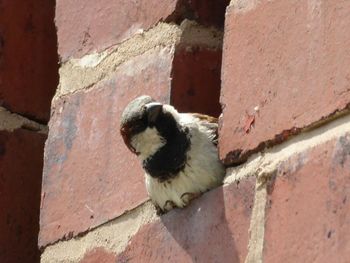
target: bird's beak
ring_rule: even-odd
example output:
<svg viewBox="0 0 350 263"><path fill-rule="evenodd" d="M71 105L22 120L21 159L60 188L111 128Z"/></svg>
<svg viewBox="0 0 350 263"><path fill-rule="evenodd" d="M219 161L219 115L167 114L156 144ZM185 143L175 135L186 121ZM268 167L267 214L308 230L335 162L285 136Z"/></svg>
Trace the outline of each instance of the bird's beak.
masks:
<svg viewBox="0 0 350 263"><path fill-rule="evenodd" d="M157 102L152 102L147 104L146 105L146 110L148 118L148 122L150 123L154 123L161 112L162 110L162 104Z"/></svg>
<svg viewBox="0 0 350 263"><path fill-rule="evenodd" d="M138 155L138 154L135 149L131 146L130 139L130 131L128 127L122 127L120 130L120 132L124 141L124 142L130 151L135 154Z"/></svg>

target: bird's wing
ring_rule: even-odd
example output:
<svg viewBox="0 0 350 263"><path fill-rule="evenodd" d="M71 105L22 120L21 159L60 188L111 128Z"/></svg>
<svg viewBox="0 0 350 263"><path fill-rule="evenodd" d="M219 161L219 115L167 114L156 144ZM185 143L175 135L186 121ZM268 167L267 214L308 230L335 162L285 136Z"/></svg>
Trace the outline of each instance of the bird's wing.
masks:
<svg viewBox="0 0 350 263"><path fill-rule="evenodd" d="M205 126L210 132L211 130L212 135L211 140L212 138L213 144L217 146L218 142L218 119L214 117L202 114L196 113L192 113L191 115L196 118L200 120L201 125Z"/></svg>

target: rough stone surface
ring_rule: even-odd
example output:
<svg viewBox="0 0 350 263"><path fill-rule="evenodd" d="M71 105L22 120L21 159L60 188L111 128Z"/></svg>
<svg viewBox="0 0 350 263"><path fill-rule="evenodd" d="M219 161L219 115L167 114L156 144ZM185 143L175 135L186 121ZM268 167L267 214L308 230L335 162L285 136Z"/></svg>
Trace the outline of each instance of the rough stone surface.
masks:
<svg viewBox="0 0 350 263"><path fill-rule="evenodd" d="M120 215L147 200L142 168L138 159L125 147L119 132L119 120L122 112L129 101L142 94L148 94L163 102L169 102L170 90L170 74L172 66L173 52L166 48L158 48L121 65L112 78L101 83L92 89L75 93L57 100L53 106L53 116L50 121L50 131L45 151L45 157L43 187L43 198L41 218L41 228L39 240L40 247L64 237L69 238Z"/></svg>
<svg viewBox="0 0 350 263"><path fill-rule="evenodd" d="M54 15L55 1L51 0L29 0L25 1L15 0L6 0L0 2L0 105L12 111L42 122L47 122L49 118L50 104L58 83L58 67L56 31L53 20Z"/></svg>
<svg viewBox="0 0 350 263"><path fill-rule="evenodd" d="M60 84L55 96L56 98L66 94L74 92L78 90L88 88L100 81L104 79L108 79L113 74L117 67L128 60L143 54L152 49L165 46L170 47L183 48L197 46L208 49L214 50L221 49L223 36L222 31L212 28L206 28L193 21L185 20L179 25L163 23L158 23L155 27L144 33L138 34L122 43L100 53L89 54L79 59L71 59L60 66Z"/></svg>
<svg viewBox="0 0 350 263"><path fill-rule="evenodd" d="M116 261L116 255L110 252L108 252L102 248L96 248L91 251L88 252L81 261L78 262L83 263L115 263Z"/></svg>
<svg viewBox="0 0 350 263"><path fill-rule="evenodd" d="M175 106L180 112L197 112L206 114L217 117L221 114L221 107L219 103L221 80L220 81L221 60L222 53L221 49L211 50L203 48L194 48L180 49L177 50L174 58L172 76L173 75L171 97L171 104Z"/></svg>
<svg viewBox="0 0 350 263"><path fill-rule="evenodd" d="M104 0L97 1L93 0L80 0L76 1L64 0L57 1L56 14L56 24L58 31L58 50L63 61L70 57L79 57L82 55L96 51L100 51L106 48L116 44L128 38L132 35L145 29L149 28L158 22L166 19L174 12L178 1L176 0L166 0L161 2L154 0L131 1L119 0L118 1Z"/></svg>
<svg viewBox="0 0 350 263"><path fill-rule="evenodd" d="M262 0L264 1L238 1L244 3L255 3L255 7L251 5L244 6L234 5L229 8L226 17L226 22L223 53L222 89L221 100L223 107L223 115L220 133L220 157L228 165L244 161L252 150L261 148L266 144L277 143L284 140L300 129L327 117L336 111L340 111L346 108L350 101L350 36L348 32L350 25L350 1L321 1L305 0L291 1L287 0L275 1Z"/></svg>
<svg viewBox="0 0 350 263"><path fill-rule="evenodd" d="M265 150L263 153L258 153L251 156L247 162L239 166L228 168L224 182L226 184L239 180L248 176L255 176L262 178L268 175L275 173L277 167L279 166L293 155L299 154L317 146L344 135L350 131L350 114L340 117L317 128L302 133L280 144Z"/></svg>
<svg viewBox="0 0 350 263"><path fill-rule="evenodd" d="M210 1L168 0L161 1L153 0L128 1L122 0L115 1L107 0L93 1L95 0L81 0L75 1L62 0L57 1L56 16L56 25L58 29L58 33L59 53L63 61L73 57L80 57L88 53L98 52L121 42L144 30L147 30L159 22L163 21L180 23L184 18L194 19L205 25L211 25L222 26L224 15L228 0Z"/></svg>
<svg viewBox="0 0 350 263"><path fill-rule="evenodd" d="M276 173L276 179L268 189L268 198L266 212L264 252L264 262L334 262L345 263L350 261L350 243L349 239L350 231L350 207L349 203L350 191L350 132L331 141L299 154L280 165Z"/></svg>
<svg viewBox="0 0 350 263"><path fill-rule="evenodd" d="M142 226L154 221L157 218L154 206L149 200L147 202L133 210L103 225L98 227L79 237L64 241L60 241L53 245L46 247L41 257L41 263L72 262L78 262L83 259L86 254L96 248L102 248L112 254L118 254L125 250L131 237L135 235Z"/></svg>
<svg viewBox="0 0 350 263"><path fill-rule="evenodd" d="M0 234L0 262L13 263L22 262L35 263L39 261L40 253L37 247L37 239L39 228L39 219L40 201L41 179L43 161L43 151L46 135L41 134L23 129L17 129L12 132L4 131L0 131Z"/></svg>
<svg viewBox="0 0 350 263"><path fill-rule="evenodd" d="M173 210L156 221L143 227L131 240L128 246L124 252L118 255L117 262L234 262L243 262L247 254L248 232L254 198L255 178L250 178L242 181L237 185L235 183L225 187L220 187L207 193L203 196L195 201L187 208Z"/></svg>

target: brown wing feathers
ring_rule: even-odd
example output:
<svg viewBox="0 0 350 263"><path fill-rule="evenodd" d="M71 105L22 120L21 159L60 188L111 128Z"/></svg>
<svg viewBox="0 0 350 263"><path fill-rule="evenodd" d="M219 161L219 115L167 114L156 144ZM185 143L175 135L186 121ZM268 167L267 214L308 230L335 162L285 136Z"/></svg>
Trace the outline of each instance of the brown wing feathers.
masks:
<svg viewBox="0 0 350 263"><path fill-rule="evenodd" d="M217 146L218 140L218 119L214 117L202 114L196 113L192 113L192 115L201 121L203 125L209 129L213 134L214 135L212 139L213 143L213 144Z"/></svg>

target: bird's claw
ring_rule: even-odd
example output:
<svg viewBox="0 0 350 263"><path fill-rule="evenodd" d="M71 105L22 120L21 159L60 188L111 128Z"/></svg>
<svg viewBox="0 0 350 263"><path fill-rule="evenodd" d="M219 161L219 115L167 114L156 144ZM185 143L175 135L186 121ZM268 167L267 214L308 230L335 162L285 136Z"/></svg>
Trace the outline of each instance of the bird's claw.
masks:
<svg viewBox="0 0 350 263"><path fill-rule="evenodd" d="M161 206L155 205L156 209L156 214L159 216L164 214L168 211L169 211L175 207L176 207L175 203L173 201L167 200L163 208L159 207Z"/></svg>
<svg viewBox="0 0 350 263"><path fill-rule="evenodd" d="M181 199L184 203L186 207L193 199L194 199L200 196L202 194L200 193L184 193L183 195L182 193Z"/></svg>

